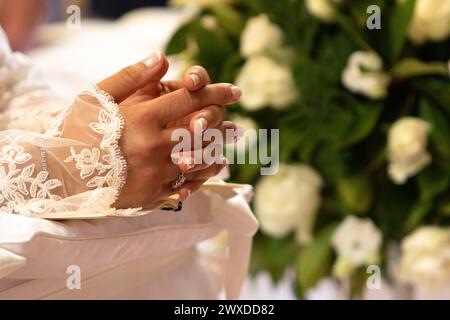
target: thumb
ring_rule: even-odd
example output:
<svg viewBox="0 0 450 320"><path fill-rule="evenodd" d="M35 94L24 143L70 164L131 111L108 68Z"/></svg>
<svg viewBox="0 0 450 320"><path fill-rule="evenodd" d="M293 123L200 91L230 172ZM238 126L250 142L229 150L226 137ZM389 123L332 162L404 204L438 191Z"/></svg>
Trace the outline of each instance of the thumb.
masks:
<svg viewBox="0 0 450 320"><path fill-rule="evenodd" d="M150 82L159 81L167 71L168 67L168 60L161 52L155 52L145 59L135 64L128 66L111 76L98 83L97 86L102 90L107 91L115 100L117 104L121 102L139 89L145 86Z"/></svg>

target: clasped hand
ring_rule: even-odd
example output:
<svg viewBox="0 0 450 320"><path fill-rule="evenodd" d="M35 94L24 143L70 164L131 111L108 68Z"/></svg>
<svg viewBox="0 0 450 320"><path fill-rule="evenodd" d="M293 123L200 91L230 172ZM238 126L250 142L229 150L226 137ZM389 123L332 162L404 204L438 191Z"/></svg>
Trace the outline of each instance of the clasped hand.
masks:
<svg viewBox="0 0 450 320"><path fill-rule="evenodd" d="M192 135L210 128L216 128L222 131L236 128L234 124L224 120L224 106L237 102L241 95L240 89L232 84L225 83L211 84L208 73L201 66L195 66L188 69L181 80L161 81L169 66L168 60L160 53L153 53L149 58L125 68L97 84L99 88L109 93L115 100L125 121L124 131L120 143L123 154L127 161L128 169L126 182L116 203L116 208L141 207L151 209L159 207L171 194L178 193L183 201L209 178L217 174L226 166L226 162L209 164L205 163L195 164L189 159L182 156L177 165L172 160L171 150L177 142L171 139L173 131L179 128L188 129ZM172 182L179 176L181 171L185 173L186 183L175 191L172 187Z"/></svg>

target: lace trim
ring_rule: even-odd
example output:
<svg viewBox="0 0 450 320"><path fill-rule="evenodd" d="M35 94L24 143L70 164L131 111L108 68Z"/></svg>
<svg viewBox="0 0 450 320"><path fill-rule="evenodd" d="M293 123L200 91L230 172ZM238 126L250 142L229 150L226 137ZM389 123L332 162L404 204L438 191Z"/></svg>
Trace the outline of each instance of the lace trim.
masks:
<svg viewBox="0 0 450 320"><path fill-rule="evenodd" d="M32 160L31 154L27 153L24 148L17 143L20 139L21 135L9 140L9 143L0 149L0 175L0 203L10 211L21 214L38 216L53 213L64 216L64 212L92 212L115 211L119 215L123 212L112 207L117 199L126 180L127 170L127 163L118 144L124 127L124 120L119 111L119 107L111 96L94 85L81 92L97 99L101 107L97 117L97 122L90 123L89 128L101 136L99 147L84 148L77 154L74 149L70 147L70 154L63 162L75 162L75 167L79 170L81 179L91 178L87 183L87 187L95 189L79 194L63 198L53 194L52 190L62 185L58 179L53 179L46 181L48 177L48 171L44 170L38 173L36 178L32 177L35 172L35 164L26 165ZM139 211L140 207L125 212L129 214ZM17 168L16 164L25 165L23 169ZM100 159L100 149L105 153ZM25 199L26 195L31 195L32 199ZM5 166L9 169L7 172ZM84 198L81 203L79 201Z"/></svg>
<svg viewBox="0 0 450 320"><path fill-rule="evenodd" d="M107 186L115 189L114 202L116 201L126 180L127 172L127 163L123 155L119 145L119 141L122 135L125 123L118 106L113 97L108 93L102 90L95 85L92 85L81 92L80 94L87 93L97 98L103 107L98 116L98 122L89 124L89 127L95 132L103 136L100 146L101 149L107 152L108 158L104 159L111 166L102 166L103 170L109 169L105 176L101 177L103 181ZM100 186L101 181L91 182L91 186L95 185Z"/></svg>

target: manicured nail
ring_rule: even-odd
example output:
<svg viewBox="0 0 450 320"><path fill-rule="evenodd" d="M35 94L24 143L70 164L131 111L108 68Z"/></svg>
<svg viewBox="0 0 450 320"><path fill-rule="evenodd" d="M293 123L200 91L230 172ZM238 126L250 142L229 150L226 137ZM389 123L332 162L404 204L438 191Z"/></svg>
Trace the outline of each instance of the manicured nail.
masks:
<svg viewBox="0 0 450 320"><path fill-rule="evenodd" d="M195 119L194 126L194 131L202 133L207 127L207 120L204 118L202 117L196 120Z"/></svg>
<svg viewBox="0 0 450 320"><path fill-rule="evenodd" d="M150 69L152 69L160 63L162 56L163 55L159 52L156 52L152 54L147 58L143 60L144 64Z"/></svg>
<svg viewBox="0 0 450 320"><path fill-rule="evenodd" d="M231 89L233 97L234 100L238 100L241 96L242 92L241 92L240 88L239 88L236 86L231 86Z"/></svg>
<svg viewBox="0 0 450 320"><path fill-rule="evenodd" d="M200 82L200 79L198 75L196 74L189 74L189 78L190 77L192 81L194 86L196 87Z"/></svg>

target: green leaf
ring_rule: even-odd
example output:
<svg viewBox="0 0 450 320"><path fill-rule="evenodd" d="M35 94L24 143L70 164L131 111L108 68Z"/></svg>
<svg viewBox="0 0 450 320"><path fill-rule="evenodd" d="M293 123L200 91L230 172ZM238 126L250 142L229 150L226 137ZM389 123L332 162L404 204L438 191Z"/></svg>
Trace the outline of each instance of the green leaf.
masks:
<svg viewBox="0 0 450 320"><path fill-rule="evenodd" d="M436 107L429 103L429 101L424 99L420 104L420 114L421 118L428 122L431 127L431 132L430 134L432 142L434 146L439 153L448 158L450 158L450 129L449 122L444 114Z"/></svg>
<svg viewBox="0 0 450 320"><path fill-rule="evenodd" d="M244 28L245 20L241 13L232 7L225 5L214 5L209 8L223 27L234 36L238 37L243 29Z"/></svg>
<svg viewBox="0 0 450 320"><path fill-rule="evenodd" d="M242 64L244 60L238 52L236 52L232 54L224 61L222 69L220 76L220 81L227 82L231 83L235 81L236 78L240 68L239 68L241 64Z"/></svg>
<svg viewBox="0 0 450 320"><path fill-rule="evenodd" d="M436 62L424 62L414 58L405 58L396 64L390 71L392 76L398 79L404 79L421 76L428 75L444 75L448 72L445 63L434 61Z"/></svg>
<svg viewBox="0 0 450 320"><path fill-rule="evenodd" d="M349 36L360 49L368 51L374 51L370 45L369 45L364 37L360 32L358 28L352 20L348 17L338 13L336 16L336 20L339 25Z"/></svg>
<svg viewBox="0 0 450 320"><path fill-rule="evenodd" d="M450 117L450 83L447 79L435 78L431 78L428 77L424 78L411 79L411 83L414 89L423 94L431 101L446 111Z"/></svg>
<svg viewBox="0 0 450 320"><path fill-rule="evenodd" d="M368 15L367 10L369 6L374 5L378 6L382 10L384 9L385 5L385 1L383 0L359 0L357 1L349 1L345 4L350 7L350 11L360 27L366 27L366 22L368 18Z"/></svg>
<svg viewBox="0 0 450 320"><path fill-rule="evenodd" d="M353 299L360 299L363 292L366 287L367 283L367 280L369 276L367 273L367 268L365 267L360 267L355 270L352 274L350 278L350 298Z"/></svg>
<svg viewBox="0 0 450 320"><path fill-rule="evenodd" d="M399 236L403 230L398 226L403 226L407 218L408 218L414 207L414 203L412 199L418 199L418 194L416 189L412 183L407 184L400 186L394 185L389 181L386 182L378 186L376 190L378 193L376 203L376 217L377 224L381 229L387 238Z"/></svg>
<svg viewBox="0 0 450 320"><path fill-rule="evenodd" d="M429 166L418 175L418 183L421 194L421 199L426 200L430 200L437 196L443 192L448 188L449 184L450 178L447 173L435 164Z"/></svg>
<svg viewBox="0 0 450 320"><path fill-rule="evenodd" d="M401 54L402 53L409 25L414 12L415 4L416 0L407 0L403 1L397 1L394 8L389 20L388 40L389 44L390 52L390 61L392 62L396 61Z"/></svg>
<svg viewBox="0 0 450 320"><path fill-rule="evenodd" d="M313 243L301 250L298 258L297 271L297 284L303 291L309 288L314 287L319 280L327 274L331 266L332 258L331 237L336 227L335 223L326 227L318 234Z"/></svg>
<svg viewBox="0 0 450 320"><path fill-rule="evenodd" d="M355 113L354 120L352 125L349 129L346 135L340 139L339 144L340 147L344 147L352 145L359 142L368 136L372 132L375 127L383 109L383 105L377 105L370 103L362 105L363 104L353 104L353 112Z"/></svg>
<svg viewBox="0 0 450 320"><path fill-rule="evenodd" d="M433 201L432 201L428 199L426 200L422 200L416 205L414 207L407 219L404 225L405 232L408 232L414 229L418 226L422 224L422 222L427 215L431 210L433 206Z"/></svg>
<svg viewBox="0 0 450 320"><path fill-rule="evenodd" d="M275 281L276 281L282 278L285 272L286 268L295 265L296 259L296 253L298 252L299 248L294 239L294 235L290 235L281 239L277 239L269 237L259 232L255 237L253 243L251 265L250 270L251 274L255 274L262 270L269 271Z"/></svg>
<svg viewBox="0 0 450 320"><path fill-rule="evenodd" d="M450 217L450 200L447 200L440 203L439 204L437 210L439 214L443 216L447 216Z"/></svg>
<svg viewBox="0 0 450 320"><path fill-rule="evenodd" d="M337 186L339 194L341 198L349 209L358 213L363 213L367 212L371 205L373 200L373 189L370 178L363 174L347 177L339 180Z"/></svg>
<svg viewBox="0 0 450 320"><path fill-rule="evenodd" d="M198 49L198 58L201 63L210 73L213 82L219 81L218 77L223 63L234 51L233 47L228 39L222 35L209 30L203 27L199 21L194 21L191 33L197 43Z"/></svg>
<svg viewBox="0 0 450 320"><path fill-rule="evenodd" d="M188 22L180 27L172 36L168 43L166 45L165 51L167 55L174 55L180 53L185 50L187 46L186 41L187 43L187 38L192 22Z"/></svg>

